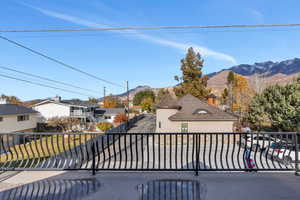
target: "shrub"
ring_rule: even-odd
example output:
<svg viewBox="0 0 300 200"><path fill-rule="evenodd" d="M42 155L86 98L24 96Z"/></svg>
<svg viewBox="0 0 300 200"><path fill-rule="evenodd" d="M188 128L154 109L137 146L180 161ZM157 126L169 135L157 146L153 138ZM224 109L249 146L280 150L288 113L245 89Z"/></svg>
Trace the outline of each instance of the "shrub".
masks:
<svg viewBox="0 0 300 200"><path fill-rule="evenodd" d="M107 122L101 122L97 124L97 128L104 132L105 132L110 129L114 127L113 126L111 123Z"/></svg>
<svg viewBox="0 0 300 200"><path fill-rule="evenodd" d="M116 115L114 119L114 123L119 124L123 123L127 121L127 117L126 114L122 113L120 113Z"/></svg>

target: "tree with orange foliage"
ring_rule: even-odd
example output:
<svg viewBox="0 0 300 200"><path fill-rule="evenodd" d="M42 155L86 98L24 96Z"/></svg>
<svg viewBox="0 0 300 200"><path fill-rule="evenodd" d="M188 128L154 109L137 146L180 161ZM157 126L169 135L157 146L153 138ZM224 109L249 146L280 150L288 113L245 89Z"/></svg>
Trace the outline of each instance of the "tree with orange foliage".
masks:
<svg viewBox="0 0 300 200"><path fill-rule="evenodd" d="M234 76L233 89L232 87L233 93L233 100L232 111L241 114L242 116L244 112L245 113L248 112L249 108L249 103L250 105L251 100L255 94L254 90L249 86L249 81L245 77L241 75L235 74Z"/></svg>
<svg viewBox="0 0 300 200"><path fill-rule="evenodd" d="M109 96L104 98L103 107L106 108L116 108L121 107L122 104L121 103L119 99L120 98L115 97L111 95Z"/></svg>
<svg viewBox="0 0 300 200"><path fill-rule="evenodd" d="M3 94L1 96L2 99L6 99L9 104L17 104L21 105L22 103L22 102L18 97L14 96L7 96Z"/></svg>
<svg viewBox="0 0 300 200"><path fill-rule="evenodd" d="M119 124L126 122L128 118L127 118L126 114L122 113L120 113L116 115L114 119L114 123Z"/></svg>

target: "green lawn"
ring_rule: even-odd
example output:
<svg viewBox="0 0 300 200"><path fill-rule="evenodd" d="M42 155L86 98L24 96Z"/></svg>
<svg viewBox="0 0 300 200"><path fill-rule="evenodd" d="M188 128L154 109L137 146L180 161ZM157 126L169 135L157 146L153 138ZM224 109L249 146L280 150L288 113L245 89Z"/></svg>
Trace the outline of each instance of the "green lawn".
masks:
<svg viewBox="0 0 300 200"><path fill-rule="evenodd" d="M96 136L96 135L87 134L75 135L69 135L56 134L49 136L44 136L40 138L37 138L29 143L11 146L9 150L10 153L4 154L0 157L0 166L8 162L13 163L14 166L17 166L23 163L34 162L38 162L38 160L47 158L56 155L73 148L87 141ZM26 164L27 166L31 164Z"/></svg>

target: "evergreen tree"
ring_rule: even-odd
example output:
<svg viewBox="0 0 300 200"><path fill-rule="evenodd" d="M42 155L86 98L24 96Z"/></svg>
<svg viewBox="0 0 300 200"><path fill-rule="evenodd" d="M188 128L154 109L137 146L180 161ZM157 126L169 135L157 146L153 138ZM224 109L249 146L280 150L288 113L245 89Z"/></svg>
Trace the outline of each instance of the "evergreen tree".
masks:
<svg viewBox="0 0 300 200"><path fill-rule="evenodd" d="M155 95L153 91L149 90L144 90L142 91L141 91L135 94L134 98L133 99L133 105L141 105L141 103L142 103L144 99L149 98L151 98L154 103L155 97Z"/></svg>
<svg viewBox="0 0 300 200"><path fill-rule="evenodd" d="M270 124L275 129L279 131L300 131L300 79L292 83L282 86L278 85L272 86L266 89L260 94L256 95L251 102L249 115L248 117L250 122L254 125L259 126L262 124Z"/></svg>
<svg viewBox="0 0 300 200"><path fill-rule="evenodd" d="M158 92L158 93L155 100L156 100L156 103L159 103L162 99L162 97L163 99L165 95L170 94L168 90L168 89L161 88Z"/></svg>
<svg viewBox="0 0 300 200"><path fill-rule="evenodd" d="M227 102L228 106L229 107L231 112L233 112L234 97L233 90L235 80L235 76L234 72L230 71L227 77L228 96Z"/></svg>
<svg viewBox="0 0 300 200"><path fill-rule="evenodd" d="M200 99L204 99L210 94L210 90L206 88L207 86L208 76L204 76L202 73L203 63L204 62L199 53L195 53L192 47L190 49L189 47L187 54L185 58L181 60L181 67L182 75L181 77L175 76L175 80L176 80L181 83L176 87L175 86L174 91L177 97L181 97L187 94L190 94Z"/></svg>

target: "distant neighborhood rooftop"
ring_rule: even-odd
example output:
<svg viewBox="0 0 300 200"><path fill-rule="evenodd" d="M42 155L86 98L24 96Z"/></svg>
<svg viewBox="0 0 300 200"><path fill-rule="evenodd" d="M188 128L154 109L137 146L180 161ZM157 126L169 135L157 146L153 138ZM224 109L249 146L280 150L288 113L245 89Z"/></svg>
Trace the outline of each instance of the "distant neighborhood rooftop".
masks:
<svg viewBox="0 0 300 200"><path fill-rule="evenodd" d="M27 107L15 104L0 104L0 115L10 115L23 114L27 114L36 113L38 112L30 108L27 108Z"/></svg>
<svg viewBox="0 0 300 200"><path fill-rule="evenodd" d="M95 103L93 103L89 101L83 101L78 99L66 100L61 100L61 97L54 97L56 98L48 99L47 99L36 104L32 105L33 107L39 105L49 103L53 103L64 104L70 106L76 106L92 108L99 107L99 105Z"/></svg>
<svg viewBox="0 0 300 200"><path fill-rule="evenodd" d="M168 94L164 96L160 102L156 107L159 109L178 109L182 108L178 105L178 101L175 99L169 94Z"/></svg>
<svg viewBox="0 0 300 200"><path fill-rule="evenodd" d="M159 109L176 109L179 111L173 115L169 117L169 120L174 121L205 121L209 120L218 121L218 120L225 121L236 121L238 117L233 114L225 112L218 108L203 101L202 101L195 97L189 94L187 94L187 95L177 100L173 98L169 95L166 95L157 107Z"/></svg>
<svg viewBox="0 0 300 200"><path fill-rule="evenodd" d="M99 105L98 104L87 101L77 100L63 100L59 102L62 103L72 105L74 105L86 107L99 107Z"/></svg>
<svg viewBox="0 0 300 200"><path fill-rule="evenodd" d="M108 115L115 115L121 113L125 113L125 108L96 108L95 113L96 114L100 114L105 115L103 114Z"/></svg>

